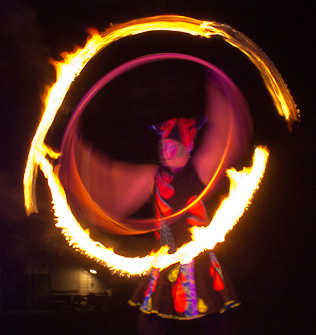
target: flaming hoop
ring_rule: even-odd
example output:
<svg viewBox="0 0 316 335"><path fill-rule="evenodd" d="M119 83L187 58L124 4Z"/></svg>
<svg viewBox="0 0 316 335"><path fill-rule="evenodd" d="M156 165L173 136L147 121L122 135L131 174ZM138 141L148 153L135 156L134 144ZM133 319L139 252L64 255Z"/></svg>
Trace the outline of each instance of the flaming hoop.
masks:
<svg viewBox="0 0 316 335"><path fill-rule="evenodd" d="M36 183L37 170L39 166L47 180L52 196L53 206L56 218L56 227L60 228L71 246L103 265L122 274L131 275L139 275L149 271L152 267L163 268L178 262L187 263L203 251L207 249L213 249L216 243L223 241L227 232L233 228L249 204L264 174L268 156L268 149L259 146L254 153L253 164L251 168L245 168L239 172L232 169L227 171L231 184L230 194L221 204L209 225L201 228L196 227L192 228L192 241L178 249L174 254L168 254L168 247L163 247L156 253L140 258L125 257L118 255L111 249L107 248L97 241L93 241L74 216L68 204L65 192L51 162L59 157L61 153L53 152L44 142L47 133L50 128L71 84L91 58L111 43L127 36L158 30L175 31L196 36L207 38L217 35L242 52L252 61L260 72L265 84L273 99L278 112L289 124L299 119L299 113L289 91L277 70L267 56L251 41L241 33L226 25L214 22L203 21L175 15L176 16L159 16L140 19L112 26L100 35L97 31L90 31L90 36L85 46L70 54L63 54L62 62L53 62L57 73L56 83L49 89L46 95L44 112L32 142L29 154L24 177L24 185L25 207L28 215L37 211L36 198L34 187Z"/></svg>

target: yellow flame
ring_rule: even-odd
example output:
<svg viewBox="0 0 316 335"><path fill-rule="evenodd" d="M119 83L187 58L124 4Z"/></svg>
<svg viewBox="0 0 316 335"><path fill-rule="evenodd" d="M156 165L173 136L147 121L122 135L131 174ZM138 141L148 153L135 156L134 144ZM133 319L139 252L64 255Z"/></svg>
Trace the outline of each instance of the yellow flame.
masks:
<svg viewBox="0 0 316 335"><path fill-rule="evenodd" d="M94 30L89 30L90 36L84 48L79 48L74 53L62 54L63 60L60 62L52 61L57 73L56 78L56 83L48 90L45 102L45 110L41 121L32 142L28 158L24 179L25 208L28 215L33 212L37 212L37 208L34 187L34 183L36 179L38 162L36 161L37 153L41 151L44 155L43 149L45 137L72 82L79 74L89 60L102 49L114 41L127 36L146 32L163 30L170 31L175 31L208 38L216 35L220 36L227 42L245 53L256 66L260 72L280 114L290 123L299 119L299 112L282 78L273 64L263 51L253 42L240 32L227 25L214 22L201 21L192 18L174 15L163 15L159 16L144 18L135 20L122 24L114 25L101 34Z"/></svg>
<svg viewBox="0 0 316 335"><path fill-rule="evenodd" d="M47 179L53 197L55 213L58 218L56 226L61 228L69 243L69 244L102 263L123 273L138 274L144 273L154 266L165 267L176 262L186 262L204 249L212 248L219 241L223 240L225 235L224 230L232 228L240 214L233 219L219 219L219 213L226 212L220 208L209 227L205 228L197 228L193 230L193 241L179 249L175 254L169 255L165 247L156 254L141 258L125 258L116 254L90 238L73 216L66 200L65 193L57 177L53 171L53 166L45 156L49 156L51 161L60 155L48 148L44 142L47 133L54 120L71 84L91 58L112 42L127 36L158 30L175 31L202 37L209 38L216 35L221 37L227 42L246 54L259 70L280 114L289 122L298 120L299 113L293 100L283 80L273 64L261 49L254 43L241 33L226 25L214 22L202 21L186 17L174 15L164 15L135 20L122 24L114 25L101 34L94 30L90 30L90 36L85 46L72 53L62 55L63 60L59 62L52 62L56 70L56 82L46 93L44 112L32 142L24 175L24 187L25 207L28 215L37 211L35 188L38 165ZM230 171L229 176L238 187L242 188L247 186L239 186L241 179L246 178L245 172ZM256 175L256 170L258 155L267 157L267 150L257 148L255 162L249 176ZM216 233L206 238L206 232L220 225L223 231L218 237ZM240 213L242 207L247 206L249 200L244 200L244 205L237 205L236 212ZM232 206L227 204L226 199L221 206ZM247 176L247 182L242 183L252 185ZM230 207L226 216L233 212ZM247 193L252 194L257 186ZM259 174L264 172L264 168ZM240 194L238 197L243 198Z"/></svg>
<svg viewBox="0 0 316 335"><path fill-rule="evenodd" d="M264 174L269 154L267 149L263 147L258 147L255 151L253 159L253 165L249 168L245 168L239 172L234 169L226 170L230 181L230 188L229 195L222 202L209 225L206 227L195 227L191 228L192 237L192 241L178 249L173 255L169 255L162 258L158 258L155 266L161 268L167 267L171 264L178 262L183 264L188 263L195 257L205 250L212 250L218 242L223 242L227 233L232 229L242 215L250 203L255 191L259 188L259 184Z"/></svg>
<svg viewBox="0 0 316 335"><path fill-rule="evenodd" d="M156 267L163 269L177 262L187 263L203 251L213 249L216 243L223 241L227 232L233 228L247 207L263 176L268 158L268 150L262 147L258 147L255 151L252 168L244 168L240 173L233 169L228 170L228 176L231 182L231 188L228 197L224 199L208 227L192 228L192 241L181 247L173 254L168 254L168 247L163 247L157 252L145 257L139 258L133 258L117 255L111 248L107 248L100 243L90 238L89 231L83 230L79 223L73 215L67 203L66 195L57 175L54 173L52 165L44 158L39 159L40 166L47 180L51 191L56 219L56 227L61 228L64 235L68 241L69 245L91 258L115 271L125 275L140 275L148 272L151 268Z"/></svg>

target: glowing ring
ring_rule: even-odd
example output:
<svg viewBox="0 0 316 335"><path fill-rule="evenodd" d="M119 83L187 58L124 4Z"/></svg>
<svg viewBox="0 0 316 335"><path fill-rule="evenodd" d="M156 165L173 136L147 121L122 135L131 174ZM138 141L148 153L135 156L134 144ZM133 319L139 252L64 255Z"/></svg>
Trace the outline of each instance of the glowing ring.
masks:
<svg viewBox="0 0 316 335"><path fill-rule="evenodd" d="M186 17L174 15L163 15L140 19L112 26L101 35L94 32L84 48L78 50L72 54L62 55L64 59L60 62L54 62L57 74L57 80L47 93L45 103L45 110L32 142L24 176L24 186L25 208L28 215L37 210L35 192L37 169L39 165L47 179L53 198L58 194L62 199L65 195L56 178L52 165L46 156L56 159L59 155L44 144L45 137L57 113L72 82L91 58L97 53L112 42L124 37L145 32L164 30L169 31L175 31L208 38L218 35L228 43L237 48L246 55L259 71L280 115L284 117L289 124L299 119L299 112L282 78L270 60L260 48L243 34L227 25L214 22L202 21ZM70 210L62 200L58 207L56 202L54 206L56 216L62 213L66 213L66 217L60 218L66 223L71 223L73 230L78 231L77 239L71 239L71 233L66 232L62 222L55 225L63 228L63 232L71 245L92 258L109 267L126 274L142 274L154 266L163 268L180 261L188 261L206 249L212 249L235 223L242 214L244 209L233 218L231 227L228 226L223 236L203 244L201 241L205 235L205 229L198 235L202 238L191 242L171 256L166 252L162 252L158 255L141 258L127 258L116 255L112 251L105 248L98 243L91 240L78 223L74 221ZM263 148L256 150L254 155L260 158L254 162L251 174L256 183L260 182L263 175L268 154ZM82 247L80 242L88 242L89 250ZM115 259L111 263L107 262L107 257L111 254ZM135 263L142 262L142 266L135 271L134 267ZM124 264L117 266L117 258L122 259ZM253 183L253 188L250 195L255 192L257 184ZM199 245L192 253L191 245ZM229 175L234 176L237 171L230 171ZM245 200L244 207L249 204L249 200ZM211 224L206 228L212 229Z"/></svg>
<svg viewBox="0 0 316 335"><path fill-rule="evenodd" d="M230 87L232 84L231 80L226 74L210 63L200 58L185 54L167 53L162 53L160 54L146 55L127 62L114 69L102 77L98 82L93 85L80 102L73 114L68 124L61 147L62 149L65 142L69 139L71 131L70 130L77 127L81 116L85 108L94 96L107 84L121 75L140 66L142 66L153 62L165 60L176 59L184 60L196 63L201 65L212 71L212 72L217 74L224 80L226 85ZM231 140L230 134L227 138L225 148L216 170L203 190L190 204L177 211L172 213L168 216L164 217L164 221L176 217L186 212L200 201L207 193L210 189L214 181L217 177L224 163ZM116 222L113 218L109 218L111 221ZM150 219L146 219L146 221L151 221Z"/></svg>

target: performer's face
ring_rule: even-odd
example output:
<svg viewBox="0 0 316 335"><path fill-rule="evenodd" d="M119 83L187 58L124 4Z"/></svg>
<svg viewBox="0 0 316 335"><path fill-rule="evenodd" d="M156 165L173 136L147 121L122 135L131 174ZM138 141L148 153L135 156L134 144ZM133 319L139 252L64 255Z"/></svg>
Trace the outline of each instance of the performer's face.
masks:
<svg viewBox="0 0 316 335"><path fill-rule="evenodd" d="M166 139L161 141L160 146L161 144L160 153L160 157L162 164L163 165L168 167L172 170L174 171L185 166L189 160L190 156L189 152L187 152L185 146L180 142L174 139L170 139Z"/></svg>

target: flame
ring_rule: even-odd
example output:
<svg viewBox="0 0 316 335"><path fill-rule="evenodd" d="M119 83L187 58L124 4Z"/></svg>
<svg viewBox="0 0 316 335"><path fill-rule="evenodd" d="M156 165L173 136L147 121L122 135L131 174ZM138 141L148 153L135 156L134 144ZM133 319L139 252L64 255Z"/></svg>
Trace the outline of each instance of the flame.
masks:
<svg viewBox="0 0 316 335"><path fill-rule="evenodd" d="M238 221L249 204L254 193L258 188L261 180L264 174L268 157L268 149L261 147L255 149L252 168L244 168L241 172L231 169L227 171L231 184L230 192L227 198L224 199L217 211L213 219L207 227L196 227L192 228L192 241L181 247L173 254L168 254L168 247L163 247L157 252L142 258L133 258L116 255L112 248L107 248L100 243L90 238L89 231L83 230L79 223L73 215L67 201L64 190L57 176L48 160L43 157L39 160L40 167L48 181L52 196L53 207L56 218L56 227L61 228L63 233L69 244L80 252L115 271L125 275L140 275L145 273L154 267L163 269L175 263L180 262L184 264L189 262L204 250L211 250L219 242L224 241L226 234Z"/></svg>
<svg viewBox="0 0 316 335"><path fill-rule="evenodd" d="M210 223L207 227L191 227L192 241L178 249L173 255L168 255L162 258L158 257L155 266L161 268L165 268L174 263L179 262L183 264L189 263L191 260L205 250L212 250L218 242L223 242L227 233L235 226L247 207L248 207L255 192L259 187L260 182L264 175L269 154L267 148L261 147L257 147L254 154L252 167L246 168L239 172L234 169L227 170L227 174L230 180L230 188L228 196L223 200Z"/></svg>
<svg viewBox="0 0 316 335"><path fill-rule="evenodd" d="M157 253L143 258L126 258L115 254L112 249L107 249L98 242L93 241L74 218L68 205L65 193L53 169L53 165L50 161L56 159L60 154L55 152L46 146L44 142L47 133L68 91L71 84L91 58L112 42L127 36L158 30L173 31L209 38L216 35L221 37L227 42L247 55L259 70L280 114L289 122L298 120L299 112L283 80L271 61L258 46L241 33L226 25L214 22L201 21L192 18L174 15L164 15L140 19L121 24L114 25L102 33L92 30L85 46L69 54L62 54L63 61L51 61L56 70L56 82L46 93L43 115L31 144L24 176L24 186L25 208L28 215L37 211L35 188L38 165L47 179L52 194L55 213L58 219L56 225L61 228L70 245L114 270L127 274L142 274L154 266L164 268L176 262L187 262L205 249L211 249L219 241L223 240L227 230L231 229L241 215L251 196L258 186L252 184L252 180L259 182L265 169L257 162L267 159L267 150L262 148L256 149L254 165L249 173L245 171L239 172L231 170L228 173L233 185L236 189L222 204L208 228L193 228L193 240L169 256L165 247ZM234 198L235 191L239 194L243 188L249 196L245 201L243 194L236 197L242 199L243 205L237 205L234 219L229 216L226 221L225 215L232 215L233 209L223 210L222 207L232 206L229 199ZM214 227L220 227L221 233L213 233ZM257 165L261 166L261 172L257 172ZM253 186L248 191L248 184Z"/></svg>

